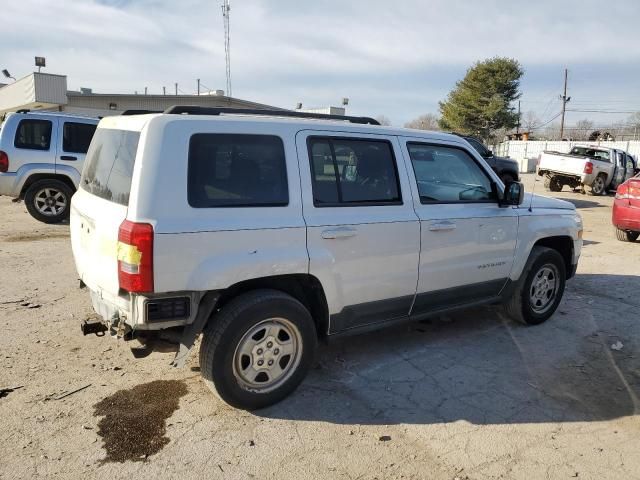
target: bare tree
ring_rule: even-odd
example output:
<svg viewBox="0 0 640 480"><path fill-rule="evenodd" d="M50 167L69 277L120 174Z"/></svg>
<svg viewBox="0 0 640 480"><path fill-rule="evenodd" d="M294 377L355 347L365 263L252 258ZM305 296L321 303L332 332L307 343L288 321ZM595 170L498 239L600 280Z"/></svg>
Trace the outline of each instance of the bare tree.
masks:
<svg viewBox="0 0 640 480"><path fill-rule="evenodd" d="M577 140L588 140L590 136L594 129L594 122L587 119L583 119L578 121L573 129L568 129L571 133L571 138Z"/></svg>
<svg viewBox="0 0 640 480"><path fill-rule="evenodd" d="M427 113L416 118L404 124L405 128L409 128L425 130L435 130L433 131L441 130L438 123L439 119L437 115L431 113Z"/></svg>
<svg viewBox="0 0 640 480"><path fill-rule="evenodd" d="M521 121L522 129L526 132L530 132L534 130L541 123L539 118L534 111L526 111L522 117Z"/></svg>
<svg viewBox="0 0 640 480"><path fill-rule="evenodd" d="M382 114L374 118L383 126L391 126L392 124L391 120L386 116Z"/></svg>
<svg viewBox="0 0 640 480"><path fill-rule="evenodd" d="M553 123L546 126L543 132L544 132L543 135L546 140L559 140L560 138L560 124L558 123Z"/></svg>

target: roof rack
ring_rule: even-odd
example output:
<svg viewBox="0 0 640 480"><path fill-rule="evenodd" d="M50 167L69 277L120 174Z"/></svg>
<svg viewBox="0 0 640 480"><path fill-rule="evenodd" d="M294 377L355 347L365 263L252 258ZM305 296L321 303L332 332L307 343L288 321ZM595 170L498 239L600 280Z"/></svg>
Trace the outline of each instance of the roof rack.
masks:
<svg viewBox="0 0 640 480"><path fill-rule="evenodd" d="M121 113L122 116L140 115L147 114L164 113L161 111L152 110L140 109L129 109L131 110L126 110Z"/></svg>
<svg viewBox="0 0 640 480"><path fill-rule="evenodd" d="M347 121L351 123L359 124L380 125L378 121L369 117L362 117L335 115L315 113L301 112L286 110L264 109L246 109L222 107L181 106L171 106L162 113L167 114L209 115L235 114L238 115L249 115L268 116L285 117Z"/></svg>
<svg viewBox="0 0 640 480"><path fill-rule="evenodd" d="M28 109L19 109L15 111L17 112L15 113L26 114L24 113L28 113L32 110Z"/></svg>

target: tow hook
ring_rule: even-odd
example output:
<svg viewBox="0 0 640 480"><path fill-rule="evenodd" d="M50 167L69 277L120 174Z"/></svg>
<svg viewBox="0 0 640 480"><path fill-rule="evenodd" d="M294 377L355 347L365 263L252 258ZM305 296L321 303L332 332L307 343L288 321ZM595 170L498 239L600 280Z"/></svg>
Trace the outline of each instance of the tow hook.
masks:
<svg viewBox="0 0 640 480"><path fill-rule="evenodd" d="M96 320L91 320L85 319L81 324L81 330L84 336L91 334L95 334L98 336L103 336L108 329L109 328L100 321Z"/></svg>

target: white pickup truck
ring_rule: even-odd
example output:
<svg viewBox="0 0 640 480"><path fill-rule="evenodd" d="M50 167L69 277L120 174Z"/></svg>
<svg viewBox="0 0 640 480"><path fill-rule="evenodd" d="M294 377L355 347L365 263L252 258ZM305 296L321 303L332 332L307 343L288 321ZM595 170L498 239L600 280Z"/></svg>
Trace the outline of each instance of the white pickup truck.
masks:
<svg viewBox="0 0 640 480"><path fill-rule="evenodd" d="M631 155L619 149L605 148L594 146L574 146L569 153L562 153L551 151L545 151L538 157L538 175L545 177L545 187L551 191L560 192L565 184L573 188L580 188L592 195L603 195L609 190L614 190L622 183L633 176L636 169L636 161Z"/></svg>

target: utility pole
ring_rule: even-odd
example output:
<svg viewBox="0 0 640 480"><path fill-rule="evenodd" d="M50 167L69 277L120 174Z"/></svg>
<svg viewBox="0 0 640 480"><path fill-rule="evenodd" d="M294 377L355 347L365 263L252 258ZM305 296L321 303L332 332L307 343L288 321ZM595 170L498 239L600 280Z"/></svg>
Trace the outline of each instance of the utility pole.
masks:
<svg viewBox="0 0 640 480"><path fill-rule="evenodd" d="M197 94L199 97L200 93L200 80L198 77L197 82Z"/></svg>
<svg viewBox="0 0 640 480"><path fill-rule="evenodd" d="M178 93L178 84L176 81L175 86L175 94L177 97Z"/></svg>
<svg viewBox="0 0 640 480"><path fill-rule="evenodd" d="M166 96L166 88L165 86L161 87L163 88L163 96Z"/></svg>
<svg viewBox="0 0 640 480"><path fill-rule="evenodd" d="M519 99L518 104L518 117L516 131L516 135L518 135L521 124L521 102Z"/></svg>
<svg viewBox="0 0 640 480"><path fill-rule="evenodd" d="M560 140L562 140L564 136L564 128L565 118L566 104L570 101L571 97L567 97L567 83L568 71L565 67L564 74L564 93L560 98L562 101L561 123L560 132Z"/></svg>

